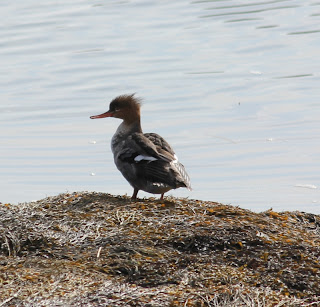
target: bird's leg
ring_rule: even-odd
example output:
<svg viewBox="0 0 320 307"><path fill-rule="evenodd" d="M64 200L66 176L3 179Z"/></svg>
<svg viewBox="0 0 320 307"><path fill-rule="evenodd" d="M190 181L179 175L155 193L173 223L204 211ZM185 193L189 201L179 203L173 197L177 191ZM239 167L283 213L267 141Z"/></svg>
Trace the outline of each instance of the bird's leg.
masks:
<svg viewBox="0 0 320 307"><path fill-rule="evenodd" d="M131 198L133 200L137 199L137 196L139 189L134 188L133 194Z"/></svg>
<svg viewBox="0 0 320 307"><path fill-rule="evenodd" d="M162 193L160 199L161 200L163 200L164 194L165 193Z"/></svg>

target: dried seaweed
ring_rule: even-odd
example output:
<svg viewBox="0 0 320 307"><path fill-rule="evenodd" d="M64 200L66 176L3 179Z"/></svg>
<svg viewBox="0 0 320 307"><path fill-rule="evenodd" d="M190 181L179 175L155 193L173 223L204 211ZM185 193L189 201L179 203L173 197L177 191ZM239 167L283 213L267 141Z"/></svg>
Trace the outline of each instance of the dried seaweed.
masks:
<svg viewBox="0 0 320 307"><path fill-rule="evenodd" d="M116 197L109 194L82 192L50 197L36 202L19 204L0 204L0 306L232 306L320 306L320 216L301 212L275 212L271 210L261 213L256 213L236 207L198 200L168 198L162 202L151 198L132 202L127 196Z"/></svg>

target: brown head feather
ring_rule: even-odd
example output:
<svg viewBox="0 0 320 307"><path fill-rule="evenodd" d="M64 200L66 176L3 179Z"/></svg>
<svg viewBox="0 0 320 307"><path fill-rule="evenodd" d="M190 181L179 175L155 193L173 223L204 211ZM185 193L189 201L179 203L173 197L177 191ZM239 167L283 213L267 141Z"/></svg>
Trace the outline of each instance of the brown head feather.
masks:
<svg viewBox="0 0 320 307"><path fill-rule="evenodd" d="M128 123L131 123L135 121L140 121L140 113L141 99L133 96L136 94L132 94L130 95L121 95L117 97L112 100L109 107L109 111L113 113L113 117L124 119L123 120Z"/></svg>

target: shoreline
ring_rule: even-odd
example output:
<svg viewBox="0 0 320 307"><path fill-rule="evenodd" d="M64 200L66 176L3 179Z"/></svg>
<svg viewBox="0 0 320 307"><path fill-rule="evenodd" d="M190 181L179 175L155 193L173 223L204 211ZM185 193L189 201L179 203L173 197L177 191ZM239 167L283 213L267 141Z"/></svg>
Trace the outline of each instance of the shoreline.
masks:
<svg viewBox="0 0 320 307"><path fill-rule="evenodd" d="M11 204L0 204L0 306L81 306L249 306L245 302L252 302L252 306L263 303L267 306L317 306L320 302L320 215L300 212L277 212L270 210L258 213L232 206L213 202L169 197L162 201L152 198L132 201L126 196L114 196L109 194L92 192L66 193L29 203Z"/></svg>

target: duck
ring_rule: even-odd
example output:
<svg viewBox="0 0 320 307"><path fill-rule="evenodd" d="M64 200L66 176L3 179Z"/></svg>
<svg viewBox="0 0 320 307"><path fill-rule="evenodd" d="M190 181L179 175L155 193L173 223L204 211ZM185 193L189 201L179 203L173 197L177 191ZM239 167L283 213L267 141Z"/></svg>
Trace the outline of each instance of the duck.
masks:
<svg viewBox="0 0 320 307"><path fill-rule="evenodd" d="M189 176L186 171L184 165L180 163L177 156L172 148L166 140L156 133L143 133L141 126L140 107L141 109L141 99L136 97L135 94L125 94L114 98L110 103L108 111L99 115L90 116L91 119L97 119L110 117L122 119L122 122L117 129L111 140L111 149L114 157L114 161L117 168L133 188L132 200L136 200L139 190L154 194L161 194L160 200L163 200L165 192L182 187L191 191L191 185Z"/></svg>

